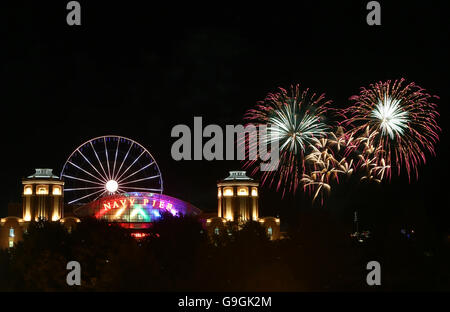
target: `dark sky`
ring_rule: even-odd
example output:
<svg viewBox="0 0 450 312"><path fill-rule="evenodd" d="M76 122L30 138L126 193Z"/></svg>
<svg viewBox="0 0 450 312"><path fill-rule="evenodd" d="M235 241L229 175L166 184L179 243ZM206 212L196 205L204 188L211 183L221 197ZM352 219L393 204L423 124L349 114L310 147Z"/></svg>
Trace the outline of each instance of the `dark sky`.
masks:
<svg viewBox="0 0 450 312"><path fill-rule="evenodd" d="M206 5L180 5L171 3L164 7L138 2L115 2L79 1L82 8L82 25L71 27L66 24L66 1L48 3L44 1L22 2L8 1L1 10L1 89L3 152L1 216L8 202L20 200L20 179L32 173L36 167L51 167L58 174L70 153L84 141L100 135L115 134L132 138L147 147L159 163L164 179L165 193L191 202L206 211L214 211L216 206L216 181L226 176L228 170L239 168L241 163L230 161L173 161L170 154L172 127L181 123L193 126L193 116L202 116L205 124L241 124L244 112L271 91L297 83L326 94L336 107L347 107L349 96L357 93L360 87L381 80L405 78L440 96L440 124L443 130L437 149L438 156L421 168L419 181L409 184L406 177L395 179L379 194L386 202L417 203L444 226L448 226L448 195L444 184L448 177L448 128L449 78L448 74L449 34L448 12L441 3L425 1L382 2L382 26L369 27L366 23L366 1L300 2L295 5L275 2L244 7L239 4L210 2ZM295 209L290 198L280 201L280 195L269 189L263 189L262 207L267 214L277 214L286 206Z"/></svg>

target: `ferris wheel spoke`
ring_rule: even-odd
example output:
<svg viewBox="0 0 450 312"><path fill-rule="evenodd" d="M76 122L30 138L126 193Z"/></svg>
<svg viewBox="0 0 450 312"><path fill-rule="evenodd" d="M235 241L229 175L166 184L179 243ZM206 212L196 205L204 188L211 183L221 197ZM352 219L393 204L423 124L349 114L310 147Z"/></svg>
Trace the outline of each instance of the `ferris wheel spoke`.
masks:
<svg viewBox="0 0 450 312"><path fill-rule="evenodd" d="M82 155L82 156L89 164L99 175L101 177L104 179L104 182L108 181L107 180L97 169L88 159L78 148L78 153Z"/></svg>
<svg viewBox="0 0 450 312"><path fill-rule="evenodd" d="M163 190L161 189L146 188L136 187L131 187L123 186L121 188L126 189L139 190L143 190L148 191L159 192Z"/></svg>
<svg viewBox="0 0 450 312"><path fill-rule="evenodd" d="M118 180L120 180L123 175L135 164L146 151L144 150L129 166L127 168L117 179Z"/></svg>
<svg viewBox="0 0 450 312"><path fill-rule="evenodd" d="M96 179L101 182L107 182L105 181L104 181L99 178L91 173L85 170L79 166L74 163L70 161L67 162L72 165L78 169L82 171Z"/></svg>
<svg viewBox="0 0 450 312"><path fill-rule="evenodd" d="M103 186L100 186L96 187L91 187L77 188L73 188L65 189L63 190L67 192L70 191L76 191L83 190L98 189L104 189L104 187Z"/></svg>
<svg viewBox="0 0 450 312"><path fill-rule="evenodd" d="M160 170L155 160L148 150L140 144L128 138L117 136L101 136L87 141L74 150L66 161L60 176L66 182L65 197L68 203L85 204L89 202L99 200L104 196L112 194L121 194L129 192L139 192L162 193L163 187L163 183Z"/></svg>
<svg viewBox="0 0 450 312"><path fill-rule="evenodd" d="M93 201L95 201L105 194L107 191L105 190L104 192L100 194L95 198L94 199Z"/></svg>
<svg viewBox="0 0 450 312"><path fill-rule="evenodd" d="M119 148L120 138L118 138L116 150L115 155L113 168L112 175L113 179L115 177L115 173L116 165L117 157Z"/></svg>
<svg viewBox="0 0 450 312"><path fill-rule="evenodd" d="M119 183L126 180L131 177L143 170L144 170L155 163L154 162L153 160L150 164L148 164L145 166L136 171L135 172L120 180L117 182Z"/></svg>
<svg viewBox="0 0 450 312"><path fill-rule="evenodd" d="M105 175L106 179L108 179L107 176L106 172L102 164L96 151L92 143L92 141L90 141L90 144L98 161L101 167L103 172Z"/></svg>
<svg viewBox="0 0 450 312"><path fill-rule="evenodd" d="M135 180L123 183L121 183L121 185L125 185L138 182L146 180L154 179L155 178L160 177L160 175L156 175L154 176L148 177Z"/></svg>
<svg viewBox="0 0 450 312"><path fill-rule="evenodd" d="M121 164L117 172L116 176L113 177L114 180L117 180L116 177L117 176L119 175L120 171L121 170L124 163L128 156L131 149L134 144L134 141L130 146L124 158L121 163Z"/></svg>
<svg viewBox="0 0 450 312"><path fill-rule="evenodd" d="M76 202L89 197L99 193L102 192L103 192L104 194L105 190L101 190L94 192L84 196L76 199L69 202L68 204L72 204Z"/></svg>
<svg viewBox="0 0 450 312"><path fill-rule="evenodd" d="M109 160L108 151L106 143L106 137L104 137L104 140L105 150L107 163L108 175L109 180L111 180L111 174Z"/></svg>
<svg viewBox="0 0 450 312"><path fill-rule="evenodd" d="M73 179L86 182L89 183L95 184L98 185L103 185L101 186L105 185L103 183L99 183L94 181L84 179L63 174L62 176L70 179Z"/></svg>

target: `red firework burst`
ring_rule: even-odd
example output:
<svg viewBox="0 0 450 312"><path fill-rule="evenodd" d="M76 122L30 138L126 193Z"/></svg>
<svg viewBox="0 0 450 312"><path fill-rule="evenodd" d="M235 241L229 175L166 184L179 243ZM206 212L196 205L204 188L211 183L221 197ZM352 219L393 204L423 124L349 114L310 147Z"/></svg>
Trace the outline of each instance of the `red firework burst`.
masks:
<svg viewBox="0 0 450 312"><path fill-rule="evenodd" d="M396 167L399 175L402 167L406 169L409 180L412 172L418 177L418 166L426 161L425 152L427 151L433 155L435 154L434 148L439 138L438 134L441 130L436 120L439 115L436 109L437 105L433 101L439 97L427 93L424 89L414 83L406 84L404 78L393 82L389 81L371 84L369 88L361 88L360 94L349 98L355 103L344 112L349 117L343 124L347 127L352 136L356 138L355 142L360 142L364 149L373 150L373 156L377 163L386 167L386 176L391 177L391 168Z"/></svg>

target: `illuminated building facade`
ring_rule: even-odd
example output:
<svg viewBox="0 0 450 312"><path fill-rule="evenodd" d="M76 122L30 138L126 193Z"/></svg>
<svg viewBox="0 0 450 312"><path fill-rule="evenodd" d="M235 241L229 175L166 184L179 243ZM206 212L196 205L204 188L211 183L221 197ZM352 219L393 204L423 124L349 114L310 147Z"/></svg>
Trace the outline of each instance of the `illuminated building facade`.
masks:
<svg viewBox="0 0 450 312"><path fill-rule="evenodd" d="M162 217L164 213L169 213L175 216L186 215L200 216L203 212L191 204L170 196L158 193L140 192L120 193L105 195L94 201L84 205L72 206L64 203L64 181L53 174L51 169L36 169L35 173L22 180L23 189L21 205L12 205L8 209L8 217L0 218L0 249L11 248L21 240L31 221L46 220L53 222L61 222L69 231L80 221L80 217L92 217L112 223L117 223L121 226L130 230L132 236L139 239L147 236L152 223Z"/></svg>
<svg viewBox="0 0 450 312"><path fill-rule="evenodd" d="M258 209L258 191L259 183L246 176L246 171L231 171L230 176L221 181L217 184L218 190L218 217L224 218L229 221L245 222L249 220L257 221L259 216Z"/></svg>
<svg viewBox="0 0 450 312"><path fill-rule="evenodd" d="M22 239L23 234L26 230L30 221L38 221L39 219L64 223L66 227L71 228L79 219L71 216L64 218L64 182L52 173L52 169L35 169L35 173L22 180L23 189L22 196L22 209L16 209L8 211L9 216L0 219L0 248L9 248Z"/></svg>
<svg viewBox="0 0 450 312"><path fill-rule="evenodd" d="M22 218L11 216L0 219L0 249L4 249L13 247L16 243L20 241L22 238L23 233L26 228Z"/></svg>
<svg viewBox="0 0 450 312"><path fill-rule="evenodd" d="M259 183L246 175L246 171L230 171L229 176L217 183L218 193L217 192L218 202L218 210L217 217L208 218L206 222L209 231L211 235L218 234L225 229L225 223L230 222L238 224L242 224L248 221L259 221L265 228L270 239L280 239L280 222L279 218L271 217L266 217L260 218L259 213Z"/></svg>
<svg viewBox="0 0 450 312"><path fill-rule="evenodd" d="M53 174L51 169L36 169L35 173L22 180L23 189L21 205L12 205L8 212L9 216L0 219L0 249L12 247L21 240L31 221L45 220L63 223L69 231L80 221L79 217L85 217L92 216L110 223L117 223L121 226L130 230L130 234L138 239L147 236L152 223L162 217L164 213L169 213L175 216L186 215L197 216L204 221L209 235L216 235L227 229L227 221L240 227L247 221L257 221L263 225L270 239L280 239L280 219L273 217L259 217L259 183L246 175L246 171L231 171L229 176L217 183L218 200L217 213L208 218L201 210L191 204L176 198L159 193L145 192L133 192L110 194L105 195L87 204L78 206L74 209L68 204L64 205L64 181Z"/></svg>
<svg viewBox="0 0 450 312"><path fill-rule="evenodd" d="M23 198L23 220L26 221L37 220L41 219L46 220L57 221L63 218L63 206L64 208L63 192L64 182L52 173L52 169L36 169L36 172L32 175L22 180L23 190L22 196Z"/></svg>

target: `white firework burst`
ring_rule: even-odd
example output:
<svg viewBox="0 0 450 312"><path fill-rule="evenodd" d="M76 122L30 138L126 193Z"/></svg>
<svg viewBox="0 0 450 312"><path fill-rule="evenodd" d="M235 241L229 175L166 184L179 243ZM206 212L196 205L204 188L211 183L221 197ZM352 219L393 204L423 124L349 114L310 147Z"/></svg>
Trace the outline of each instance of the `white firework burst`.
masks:
<svg viewBox="0 0 450 312"><path fill-rule="evenodd" d="M385 96L384 99L380 99L374 109L371 113L371 117L376 119L379 125L379 127L383 136L388 135L393 140L395 135L402 135L404 131L408 126L408 113L402 109L401 100L397 99L393 99L389 97Z"/></svg>
<svg viewBox="0 0 450 312"><path fill-rule="evenodd" d="M327 127L323 121L317 116L310 115L309 113L300 114L298 110L298 105L295 101L291 101L288 105L281 106L278 110L274 110L275 115L269 118L269 123L277 126L273 131L274 136L280 143L280 150L288 150L296 154L301 151L305 152L306 148L312 144L314 139L322 137L327 130Z"/></svg>
<svg viewBox="0 0 450 312"><path fill-rule="evenodd" d="M278 141L279 147L279 164L276 171L267 171L262 174L262 183L276 183L278 189L283 188L283 195L286 190L295 192L301 180L304 166L304 156L309 150L316 140L327 136L330 128L325 121L325 114L331 101L325 99L325 94L318 95L309 91L309 89L302 90L299 85L291 86L290 91L280 88L278 93L271 93L262 101L257 104L255 108L248 110L246 114L246 119L256 126L271 124L271 137L261 137L269 145L272 139ZM258 170L259 166L256 165L256 161L248 160L245 165L245 168L255 166L251 174L255 174Z"/></svg>

